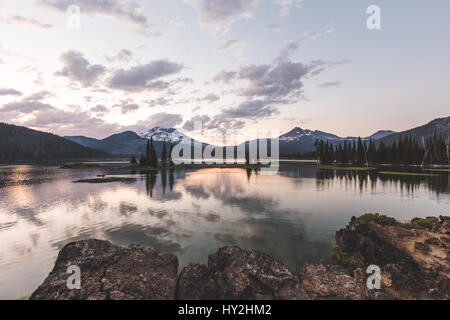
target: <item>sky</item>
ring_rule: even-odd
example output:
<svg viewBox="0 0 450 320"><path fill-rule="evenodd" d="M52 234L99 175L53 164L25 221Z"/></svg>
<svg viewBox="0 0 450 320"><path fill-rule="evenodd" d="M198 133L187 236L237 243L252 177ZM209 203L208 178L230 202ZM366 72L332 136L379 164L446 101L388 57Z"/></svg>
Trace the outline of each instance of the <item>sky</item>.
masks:
<svg viewBox="0 0 450 320"><path fill-rule="evenodd" d="M368 136L381 129L400 131L421 125L439 117L449 116L450 104L450 2L446 0L421 1L393 0L175 0L28 0L14 1L0 0L0 121L28 127L61 135L81 135L100 138L128 130L140 133L156 126L177 128L198 139L193 131L194 121L202 121L204 132L211 136L226 130L234 130L240 142L267 130L288 131L295 127L329 132L341 136ZM381 29L368 29L369 5L379 6Z"/></svg>

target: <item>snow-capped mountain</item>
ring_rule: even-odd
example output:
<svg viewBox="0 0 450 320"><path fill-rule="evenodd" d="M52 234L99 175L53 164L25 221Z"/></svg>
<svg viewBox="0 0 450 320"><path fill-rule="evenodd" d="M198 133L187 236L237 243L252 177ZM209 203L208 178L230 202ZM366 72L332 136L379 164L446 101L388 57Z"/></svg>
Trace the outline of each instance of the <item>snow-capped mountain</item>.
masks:
<svg viewBox="0 0 450 320"><path fill-rule="evenodd" d="M324 132L318 130L314 131L308 129L304 129L297 127L280 137L280 153L305 152L314 150L314 144L316 140L322 140L327 141L335 145L342 143L345 141L350 142L354 141L358 139L358 137L340 137L336 135ZM369 137L363 137L360 139L368 141L369 139L376 140L385 137L396 132L386 130L382 130L377 132Z"/></svg>
<svg viewBox="0 0 450 320"><path fill-rule="evenodd" d="M318 130L314 131L307 129L303 129L299 127L297 127L292 130L284 135L280 136L280 140L282 141L289 142L294 142L312 138L315 139L326 139L330 140L337 139L341 139L341 138L335 135L324 132Z"/></svg>
<svg viewBox="0 0 450 320"><path fill-rule="evenodd" d="M161 142L172 143L187 142L191 143L191 138L179 131L173 128L167 128L155 127L138 135L142 138L147 139L153 138L154 141Z"/></svg>
<svg viewBox="0 0 450 320"><path fill-rule="evenodd" d="M101 140L81 136L65 137L65 138L84 146L108 152L114 155L137 155L145 153L145 149L147 144L147 139L153 138L157 150L159 153L165 143L169 143L176 144L181 143L194 144L199 143L205 146L206 144L192 139L181 131L171 128L155 127L138 135L134 132L128 131L116 134ZM285 154L296 152L303 152L315 150L314 144L317 139L329 141L335 145L349 141L357 140L357 137L347 137L343 138L336 135L324 132L318 130L314 131L297 127L287 133L280 136L279 147L280 145L280 153ZM391 135L393 131L380 131L369 137L361 139L365 140L374 139L374 140Z"/></svg>

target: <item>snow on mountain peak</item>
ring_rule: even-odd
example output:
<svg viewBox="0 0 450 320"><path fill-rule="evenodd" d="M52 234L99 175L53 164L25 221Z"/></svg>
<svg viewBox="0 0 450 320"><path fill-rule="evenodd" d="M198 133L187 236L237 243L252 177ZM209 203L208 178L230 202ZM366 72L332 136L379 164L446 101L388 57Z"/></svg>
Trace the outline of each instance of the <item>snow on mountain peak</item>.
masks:
<svg viewBox="0 0 450 320"><path fill-rule="evenodd" d="M141 137L147 139L153 138L154 141L172 143L178 143L182 141L188 141L188 143L191 139L187 136L181 132L173 128L167 128L155 127L138 135Z"/></svg>

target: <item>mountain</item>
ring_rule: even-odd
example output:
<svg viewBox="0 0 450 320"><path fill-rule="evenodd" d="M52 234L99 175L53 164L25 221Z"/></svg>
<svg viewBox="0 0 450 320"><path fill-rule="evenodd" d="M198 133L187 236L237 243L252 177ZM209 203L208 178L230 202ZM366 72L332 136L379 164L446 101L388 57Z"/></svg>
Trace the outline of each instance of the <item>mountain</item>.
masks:
<svg viewBox="0 0 450 320"><path fill-rule="evenodd" d="M396 133L395 131L389 130L379 130L374 134L369 137L370 139L375 140L381 139L385 137Z"/></svg>
<svg viewBox="0 0 450 320"><path fill-rule="evenodd" d="M108 153L88 148L66 139L52 134L34 130L23 127L0 123L0 161L31 160L75 159L102 158L110 156Z"/></svg>
<svg viewBox="0 0 450 320"><path fill-rule="evenodd" d="M153 138L154 141L173 143L175 144L184 141L190 143L192 139L181 132L173 128L166 128L156 127L138 135L142 138L148 139Z"/></svg>
<svg viewBox="0 0 450 320"><path fill-rule="evenodd" d="M122 155L136 155L144 152L146 146L147 140L142 138L135 133L131 131L126 131L126 132L115 134L104 139L100 140L92 138L81 136L66 136L65 138L72 141L80 144L84 146L93 148L107 152L117 156Z"/></svg>
<svg viewBox="0 0 450 320"><path fill-rule="evenodd" d="M313 151L315 147L314 146L315 140L322 140L330 142L334 145L339 145L340 143L356 141L359 137L347 137L343 138L336 135L318 130L314 131L297 127L280 137L280 154L299 153ZM386 130L381 130L368 137L361 138L363 141L372 139L375 140L382 138L395 133L394 131Z"/></svg>
<svg viewBox="0 0 450 320"><path fill-rule="evenodd" d="M164 142L176 144L181 142L184 143L191 143L191 138L174 128L168 128L156 127L138 135L135 132L129 131L113 135L105 139L101 140L80 136L66 137L68 139L84 146L108 152L112 154L125 156L134 155L145 153L145 147L148 139L153 138L157 152L160 153ZM314 144L316 140L321 140L328 141L336 146L345 142L357 141L358 137L340 137L336 135L318 130L314 131L297 127L286 133L280 136L280 154L301 153L315 150ZM450 117L437 119L424 126L399 133L389 130L380 130L368 137L361 138L365 141L371 140L391 142L401 135L412 135L416 137L426 137L431 136L435 132L446 137L449 136L449 127ZM248 146L249 141L243 143ZM204 148L207 145L202 142Z"/></svg>
<svg viewBox="0 0 450 320"><path fill-rule="evenodd" d="M425 139L432 136L436 133L436 134L441 136L445 139L449 139L447 138L450 137L450 117L439 118L432 121L427 124L408 130L394 134L390 135L379 140L380 143L382 141L388 144L405 137L410 136L418 140L425 138Z"/></svg>
<svg viewBox="0 0 450 320"><path fill-rule="evenodd" d="M94 138L90 138L82 136L75 136L73 137L64 137L64 138L83 146L90 148L96 149L95 147L98 140Z"/></svg>
<svg viewBox="0 0 450 320"><path fill-rule="evenodd" d="M67 136L65 138L83 145L110 153L117 156L126 156L144 154L148 139L153 138L156 151L160 154L164 142L176 144L182 142L191 143L191 139L179 131L173 128L167 128L155 127L139 135L132 131L127 131L122 133L116 134L101 140L82 136Z"/></svg>
<svg viewBox="0 0 450 320"><path fill-rule="evenodd" d="M304 129L297 127L287 133L282 135L279 137L280 153L281 154L298 153L312 151L314 148L314 144L317 139L322 140L327 140L333 143L336 141L341 141L341 138L335 135L328 133L320 131L313 131L308 129Z"/></svg>

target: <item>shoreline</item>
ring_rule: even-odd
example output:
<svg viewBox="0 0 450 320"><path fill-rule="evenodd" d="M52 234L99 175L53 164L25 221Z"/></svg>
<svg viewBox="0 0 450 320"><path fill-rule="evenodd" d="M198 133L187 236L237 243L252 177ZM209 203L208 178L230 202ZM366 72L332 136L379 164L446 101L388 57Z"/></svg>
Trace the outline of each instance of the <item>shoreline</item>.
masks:
<svg viewBox="0 0 450 320"><path fill-rule="evenodd" d="M210 255L207 265L190 263L179 272L177 256L160 252L150 247L131 245L127 247L118 247L109 242L92 239L70 243L60 251L54 268L40 287L31 295L30 299L43 300L89 299L110 300L211 300L244 299L248 300L275 299L289 300L342 299L354 300L383 299L450 299L450 217L414 219L407 223L401 223L392 218L376 214L367 214L352 218L347 227L336 232L336 248L331 256L335 265L317 264L307 264L292 270L263 252L245 250L238 247L225 247ZM82 271L80 290L68 290L66 286L66 268L71 265L78 265ZM370 290L367 286L367 280L370 275L365 272L368 265L377 265L381 270L381 290Z"/></svg>

